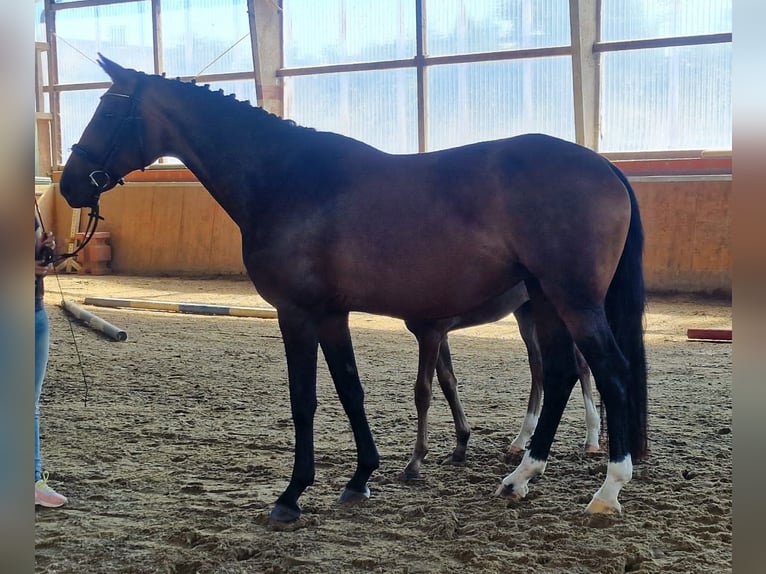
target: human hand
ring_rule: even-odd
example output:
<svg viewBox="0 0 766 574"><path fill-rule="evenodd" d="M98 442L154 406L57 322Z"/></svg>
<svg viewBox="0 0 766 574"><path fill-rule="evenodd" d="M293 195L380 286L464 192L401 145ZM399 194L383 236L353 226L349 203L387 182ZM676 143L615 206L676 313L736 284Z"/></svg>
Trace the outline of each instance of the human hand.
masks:
<svg viewBox="0 0 766 574"><path fill-rule="evenodd" d="M38 252L38 256L40 257L40 261L45 265L52 263L54 259L56 245L54 236L52 232L46 232L44 237L39 245Z"/></svg>
<svg viewBox="0 0 766 574"><path fill-rule="evenodd" d="M50 263L46 263L43 259L39 260L35 260L35 276L45 276L49 274L53 269L53 264L49 262Z"/></svg>
<svg viewBox="0 0 766 574"><path fill-rule="evenodd" d="M45 233L45 237L42 241L42 246L48 247L55 252L55 247L56 247L54 234L49 231Z"/></svg>

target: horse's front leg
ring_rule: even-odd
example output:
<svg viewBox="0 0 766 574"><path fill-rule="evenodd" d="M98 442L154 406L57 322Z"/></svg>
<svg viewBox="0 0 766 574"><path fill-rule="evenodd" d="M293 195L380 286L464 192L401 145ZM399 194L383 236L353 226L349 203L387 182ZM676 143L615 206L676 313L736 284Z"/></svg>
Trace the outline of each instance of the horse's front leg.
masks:
<svg viewBox="0 0 766 574"><path fill-rule="evenodd" d="M270 514L270 519L281 522L289 522L298 519L301 513L298 499L305 489L314 482L315 467L314 463L313 422L317 404L316 393L316 378L318 335L316 323L308 314L296 309L284 309L280 308L278 312L278 320L284 343L287 362L292 417L294 422L295 438L294 467L288 487L279 497Z"/></svg>
<svg viewBox="0 0 766 574"><path fill-rule="evenodd" d="M435 329L426 328L413 331L418 341L419 349L418 371L415 386L415 399L418 421L417 437L413 453L401 476L402 480L420 479L420 466L428 452L428 443L427 416L432 397L432 383L440 346L443 334Z"/></svg>
<svg viewBox="0 0 766 574"><path fill-rule="evenodd" d="M379 467L379 457L364 410L364 392L358 374L348 323L348 313L325 318L320 322L319 341L329 369L340 401L349 419L357 449L357 468L340 497L340 502L351 502L369 498L370 494L367 482L373 471Z"/></svg>

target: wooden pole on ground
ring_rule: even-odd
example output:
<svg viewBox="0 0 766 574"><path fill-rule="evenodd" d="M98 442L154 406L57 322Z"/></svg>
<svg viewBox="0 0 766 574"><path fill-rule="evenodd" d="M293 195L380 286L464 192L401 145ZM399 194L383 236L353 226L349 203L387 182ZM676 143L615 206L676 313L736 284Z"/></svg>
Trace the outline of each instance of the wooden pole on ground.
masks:
<svg viewBox="0 0 766 574"><path fill-rule="evenodd" d="M127 332L119 328L68 300L63 300L61 306L68 312L88 326L105 334L116 341L127 341Z"/></svg>
<svg viewBox="0 0 766 574"><path fill-rule="evenodd" d="M119 307L137 309L158 310L194 314L265 318L277 318L277 313L275 309L268 308L244 307L176 302L151 300L86 297L83 303L96 306L119 308Z"/></svg>
<svg viewBox="0 0 766 574"><path fill-rule="evenodd" d="M728 342L732 341L732 329L706 329L700 328L698 329L687 329L687 338L693 340L717 341Z"/></svg>

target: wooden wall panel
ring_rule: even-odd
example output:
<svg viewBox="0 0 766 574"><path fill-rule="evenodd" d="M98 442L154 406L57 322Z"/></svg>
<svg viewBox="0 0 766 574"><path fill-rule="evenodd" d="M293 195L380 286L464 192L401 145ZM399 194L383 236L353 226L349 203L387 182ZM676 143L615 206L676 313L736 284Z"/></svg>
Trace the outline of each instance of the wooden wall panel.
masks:
<svg viewBox="0 0 766 574"><path fill-rule="evenodd" d="M128 183L112 190L102 196L100 213L104 219L99 225L99 231L107 231L111 233L112 268L115 273L139 275L240 275L245 273L241 258L239 229L203 187L197 182L177 183L150 183ZM56 206L61 212L72 213L56 186ZM85 228L88 210L82 210L81 230Z"/></svg>
<svg viewBox="0 0 766 574"><path fill-rule="evenodd" d="M671 291L731 294L732 272L731 229L731 179L723 181L633 181L645 229L645 250L644 267L647 287L653 291Z"/></svg>
<svg viewBox="0 0 766 574"><path fill-rule="evenodd" d="M98 230L110 231L113 257L112 268L117 273L141 275L244 275L245 271L241 258L241 237L237 226L198 182L130 182L103 195L101 213L105 218ZM659 292L697 292L731 294L732 272L731 233L731 179L692 180L636 178L632 182L640 205L645 231L645 279L648 290ZM71 210L55 190L56 230L68 234ZM81 229L85 226L88 210L83 210Z"/></svg>
<svg viewBox="0 0 766 574"><path fill-rule="evenodd" d="M712 186L698 192L696 215L695 248L691 267L698 276L694 278L693 283L710 282L709 288L716 289L720 285L729 285L729 293L733 267L732 262L733 258L731 238L732 218L730 185L725 185L721 182L718 186Z"/></svg>

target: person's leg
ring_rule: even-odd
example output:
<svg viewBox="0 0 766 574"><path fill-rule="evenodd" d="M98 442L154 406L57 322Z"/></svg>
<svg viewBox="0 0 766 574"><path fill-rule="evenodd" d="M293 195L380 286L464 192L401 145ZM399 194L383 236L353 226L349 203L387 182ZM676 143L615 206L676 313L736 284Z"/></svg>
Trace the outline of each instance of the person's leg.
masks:
<svg viewBox="0 0 766 574"><path fill-rule="evenodd" d="M39 405L43 382L46 372L49 349L49 322L47 312L43 309L35 311L35 394L34 417L35 427L34 431L35 465L35 505L52 508L59 507L67 503L67 498L57 492L47 484L47 473L42 473L42 463L40 443L40 426Z"/></svg>
<svg viewBox="0 0 766 574"><path fill-rule="evenodd" d="M45 309L40 309L35 311L35 393L34 416L34 454L35 476L34 480L37 481L42 478L42 465L40 443L39 405L43 382L45 375L47 365L49 350L49 321Z"/></svg>

